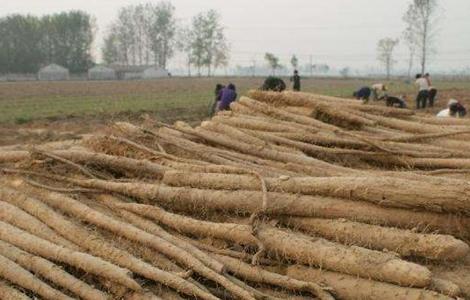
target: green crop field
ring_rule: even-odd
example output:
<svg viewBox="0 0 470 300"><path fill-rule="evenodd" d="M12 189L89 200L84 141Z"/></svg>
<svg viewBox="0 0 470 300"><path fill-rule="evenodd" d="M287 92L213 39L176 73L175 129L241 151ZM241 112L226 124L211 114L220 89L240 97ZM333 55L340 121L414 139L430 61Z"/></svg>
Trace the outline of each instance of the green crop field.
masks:
<svg viewBox="0 0 470 300"><path fill-rule="evenodd" d="M117 114L146 112L155 113L162 117L170 113L174 118L191 119L197 120L204 118L213 99L213 90L217 82L224 83L232 82L237 86L239 94L243 95L249 89L260 87L263 78L170 78L161 80L147 81L130 81L96 82L83 81L57 82L16 82L0 83L0 123L7 124L19 124L44 119L54 120L71 117L105 117ZM343 97L349 97L354 90L362 86L375 83L371 80L349 79L305 79L302 83L303 91ZM445 94L443 98L452 96L456 94L462 100L470 100L470 83L465 81L441 81L434 84ZM390 81L389 85L390 93L395 95L406 94L410 95L410 100L415 90L414 86L400 81Z"/></svg>

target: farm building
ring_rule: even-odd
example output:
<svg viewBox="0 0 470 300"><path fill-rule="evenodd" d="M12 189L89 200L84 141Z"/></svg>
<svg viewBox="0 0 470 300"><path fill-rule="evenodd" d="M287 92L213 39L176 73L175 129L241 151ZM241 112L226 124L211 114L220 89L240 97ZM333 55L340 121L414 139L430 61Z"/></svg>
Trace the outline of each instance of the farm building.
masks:
<svg viewBox="0 0 470 300"><path fill-rule="evenodd" d="M143 78L145 79L149 79L164 78L169 76L169 74L167 70L161 68L155 67L152 67L145 69L143 73Z"/></svg>
<svg viewBox="0 0 470 300"><path fill-rule="evenodd" d="M148 68L147 66L132 66L118 65L114 64L110 66L116 73L117 78L121 80L125 80L142 79L144 70Z"/></svg>
<svg viewBox="0 0 470 300"><path fill-rule="evenodd" d="M88 70L88 79L91 80L113 80L117 79L116 72L114 69L103 66L96 66Z"/></svg>
<svg viewBox="0 0 470 300"><path fill-rule="evenodd" d="M40 69L38 73L38 79L42 81L57 81L68 80L69 78L69 73L68 69L65 68L56 64L51 64L47 66Z"/></svg>

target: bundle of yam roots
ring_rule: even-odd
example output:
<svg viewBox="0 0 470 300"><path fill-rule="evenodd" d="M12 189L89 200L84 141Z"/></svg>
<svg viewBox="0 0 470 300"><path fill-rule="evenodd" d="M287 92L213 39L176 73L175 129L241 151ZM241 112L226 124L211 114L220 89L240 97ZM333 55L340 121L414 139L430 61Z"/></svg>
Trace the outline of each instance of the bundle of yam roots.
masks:
<svg viewBox="0 0 470 300"><path fill-rule="evenodd" d="M470 120L442 119L416 114L409 110L362 104L352 100L303 93L250 91L247 96L232 104L230 112L222 112L195 128L182 122L168 125L148 117L139 124L115 123L102 132L93 133L80 140L0 148L0 299L244 299L366 299L389 300L470 299L470 176Z"/></svg>

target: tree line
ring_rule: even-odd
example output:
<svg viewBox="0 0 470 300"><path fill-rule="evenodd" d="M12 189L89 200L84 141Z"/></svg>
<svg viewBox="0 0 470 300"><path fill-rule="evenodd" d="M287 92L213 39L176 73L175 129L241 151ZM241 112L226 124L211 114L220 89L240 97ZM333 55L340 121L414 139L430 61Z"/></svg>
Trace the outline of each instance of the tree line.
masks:
<svg viewBox="0 0 470 300"><path fill-rule="evenodd" d="M106 33L101 51L104 63L128 66L155 66L166 69L169 61L177 51L184 53L188 69L188 74L191 75L191 68L195 67L199 76L204 68L210 76L215 69L228 64L229 47L219 14L214 10L198 13L187 26L179 23L175 15L175 8L168 0L157 3L148 3L127 6L120 9L115 20ZM88 13L81 11L71 11L40 17L16 14L0 18L0 73L35 73L43 66L54 63L64 66L73 73L85 72L95 64L92 54L92 48L97 28L94 18Z"/></svg>
<svg viewBox="0 0 470 300"><path fill-rule="evenodd" d="M105 39L102 54L104 60L107 64L134 65L154 65L161 68L166 68L169 59L171 59L177 50L185 54L188 71L188 75L191 75L191 67L195 66L199 75L202 68L206 68L209 76L216 67L225 66L228 62L228 56L229 48L221 22L219 14L213 10L200 13L194 17L189 25L180 25L176 18L174 6L169 2L160 2L156 4L151 3L132 5L121 8Z"/></svg>
<svg viewBox="0 0 470 300"><path fill-rule="evenodd" d="M10 15L0 19L0 73L36 73L40 67L51 63L55 63L66 67L72 72L82 72L87 70L93 63L91 52L91 46L94 38L95 24L94 19L87 13L80 11L72 11L39 17L28 15Z"/></svg>

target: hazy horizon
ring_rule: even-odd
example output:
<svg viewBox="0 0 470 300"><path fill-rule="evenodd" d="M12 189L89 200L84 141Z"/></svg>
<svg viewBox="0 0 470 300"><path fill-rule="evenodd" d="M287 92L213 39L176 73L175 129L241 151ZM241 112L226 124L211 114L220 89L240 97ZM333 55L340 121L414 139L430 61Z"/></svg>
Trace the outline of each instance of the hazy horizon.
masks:
<svg viewBox="0 0 470 300"><path fill-rule="evenodd" d="M308 63L311 55L314 63L326 63L335 68L350 67L361 70L382 68L376 58L376 46L378 40L385 37L400 38L404 27L402 17L410 0L387 1L383 0L331 0L327 1L313 0L272 1L267 4L260 1L241 0L234 2L207 0L194 1L186 0L170 0L176 8L177 18L183 22L190 23L191 17L204 10L214 9L220 12L231 47L231 65L250 66L255 59L258 65L264 64L264 52L271 52L279 56L286 66L292 54L297 54L301 64ZM470 0L440 0L440 7L442 8L436 45L437 54L430 60L429 71L455 71L470 67L470 19L467 15L470 10ZM94 47L94 53L98 59L102 40L108 27L116 17L119 8L126 5L147 2L136 0L103 0L99 1L81 0L43 0L39 1L23 0L0 0L1 16L15 13L40 15L75 9L85 10L97 19L98 31ZM398 63L395 69L404 69L408 57L406 47L401 43L396 52L395 57ZM170 61L170 69L185 65L179 55Z"/></svg>

